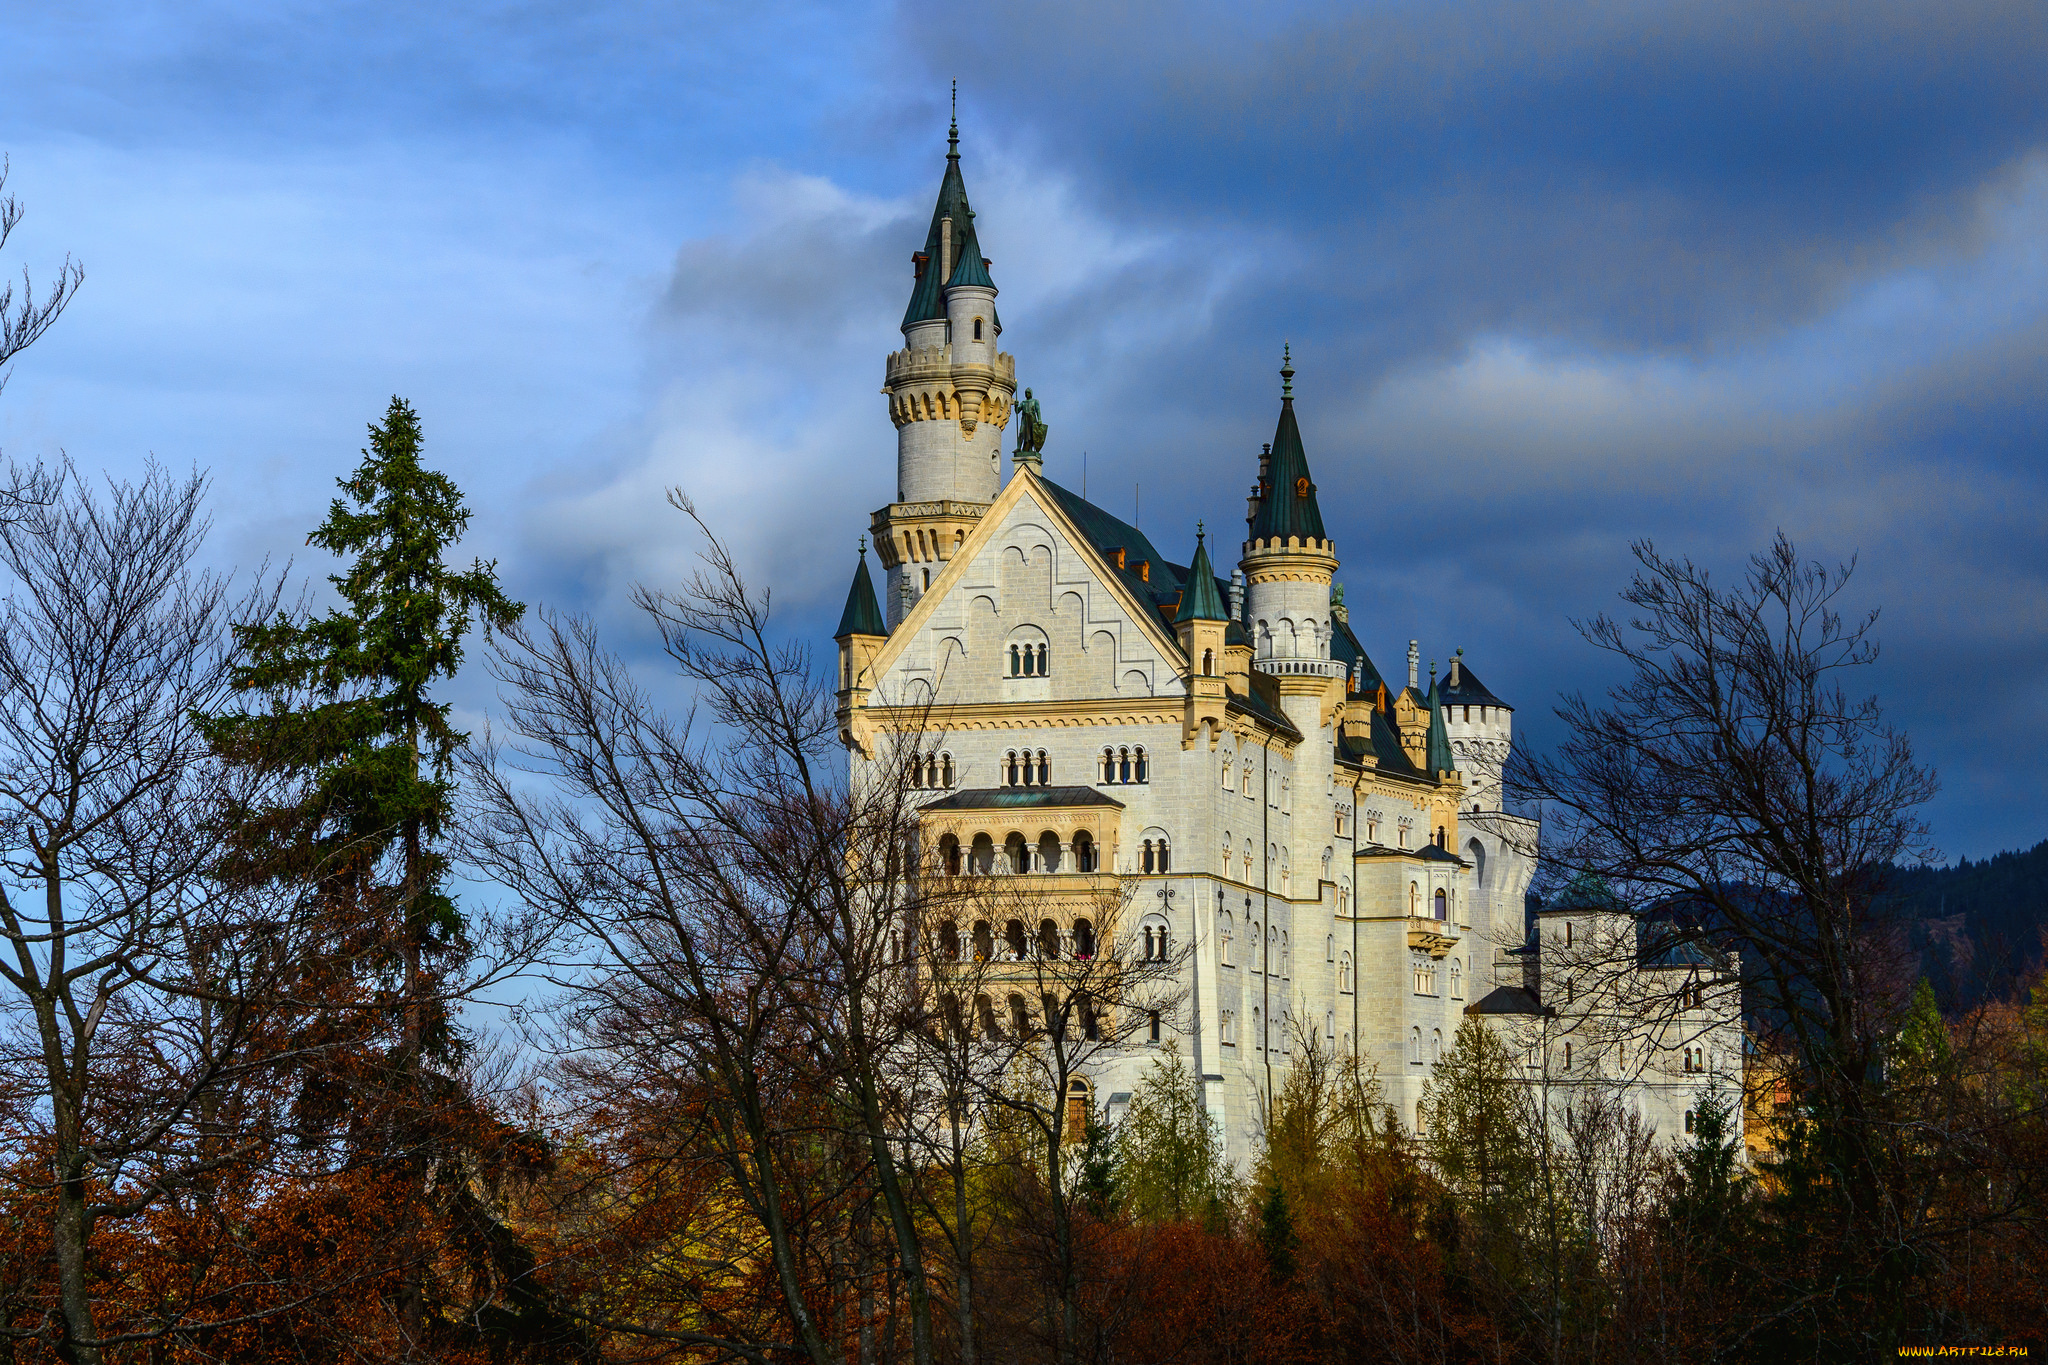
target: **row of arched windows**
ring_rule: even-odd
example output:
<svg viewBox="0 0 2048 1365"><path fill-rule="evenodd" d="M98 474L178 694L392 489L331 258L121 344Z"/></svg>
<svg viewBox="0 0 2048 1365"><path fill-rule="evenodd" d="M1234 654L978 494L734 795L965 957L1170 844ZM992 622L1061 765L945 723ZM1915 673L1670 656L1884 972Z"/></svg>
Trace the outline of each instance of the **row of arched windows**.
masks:
<svg viewBox="0 0 2048 1365"><path fill-rule="evenodd" d="M1003 786L1044 786L1050 784L1050 765L1047 750L1034 750L1007 750L1002 765Z"/></svg>
<svg viewBox="0 0 2048 1365"><path fill-rule="evenodd" d="M1161 961L1167 959L1168 935L1165 927L1144 926L1142 930L1142 960Z"/></svg>
<svg viewBox="0 0 2048 1365"><path fill-rule="evenodd" d="M958 835L944 834L938 844L941 869L950 876L1008 873L1056 873L1069 871L1091 873L1099 870L1098 848L1091 833L1082 829L1063 842L1057 833L1045 830L1034 845L1021 832L1010 832L999 851L988 832L976 833L964 851Z"/></svg>
<svg viewBox="0 0 2048 1365"><path fill-rule="evenodd" d="M1683 1051L1683 1071L1690 1073L1704 1072L1706 1068L1703 1047L1685 1047Z"/></svg>
<svg viewBox="0 0 2048 1365"><path fill-rule="evenodd" d="M1008 651L1009 677L1049 676L1049 656L1048 645L1044 643L1023 642L1010 644Z"/></svg>
<svg viewBox="0 0 2048 1365"><path fill-rule="evenodd" d="M1414 1065L1440 1062L1442 1058L1442 1033L1440 1029L1433 1029L1427 1042L1428 1051L1425 1055L1425 1040L1419 1025L1411 1028L1409 1044L1409 1062Z"/></svg>
<svg viewBox="0 0 2048 1365"><path fill-rule="evenodd" d="M956 785L954 762L950 753L944 751L936 753L912 754L907 764L910 785L915 789L932 790L950 789Z"/></svg>
<svg viewBox="0 0 2048 1365"><path fill-rule="evenodd" d="M1117 746L1104 748L1100 757L1098 782L1102 784L1133 784L1149 782L1149 762L1144 746Z"/></svg>
<svg viewBox="0 0 2048 1365"><path fill-rule="evenodd" d="M1163 836L1155 838L1147 838L1142 841L1141 850L1140 870L1145 874L1170 872L1170 850L1168 840Z"/></svg>
<svg viewBox="0 0 2048 1365"><path fill-rule="evenodd" d="M970 948L976 962L1011 962L1033 960L1058 960L1066 956L1081 962L1094 959L1098 947L1092 922L1085 918L1074 919L1071 932L1063 934L1056 920L1043 918L1035 934L1029 934L1022 919L1009 919L998 936L990 920L976 920L964 943L958 924L951 919L940 922L936 936L936 950L939 960L957 962Z"/></svg>
<svg viewBox="0 0 2048 1365"><path fill-rule="evenodd" d="M1062 1031L1077 1024L1083 1037L1091 1042L1100 1039L1103 1019L1094 1001L1084 993L1075 998L1070 1009L1063 1009L1053 993L1041 993L1036 1009L1022 992L1009 992L1002 1004L1000 1014L995 1000L987 993L978 993L974 1002L974 1036L989 1039L1033 1037L1044 1031ZM961 1018L959 1002L948 996L942 1006L950 1033L963 1041L970 1037L966 1021ZM1080 1102L1085 1106L1086 1088L1078 1081Z"/></svg>

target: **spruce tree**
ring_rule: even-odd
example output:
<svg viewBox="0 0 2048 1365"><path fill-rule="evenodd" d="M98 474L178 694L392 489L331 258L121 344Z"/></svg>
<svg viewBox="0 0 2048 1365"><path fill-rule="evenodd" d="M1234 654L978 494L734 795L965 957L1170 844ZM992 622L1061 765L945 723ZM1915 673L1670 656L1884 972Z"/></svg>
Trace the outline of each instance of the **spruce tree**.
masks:
<svg viewBox="0 0 2048 1365"><path fill-rule="evenodd" d="M473 619L489 630L512 624L524 609L500 591L493 562L452 569L446 555L468 524L469 512L453 480L420 464L420 422L410 405L395 396L356 469L307 543L348 559L345 571L330 577L342 604L308 620L287 616L237 629L249 661L234 678L237 689L266 698L268 709L221 716L208 723L215 747L230 757L301 776L300 798L290 806L244 812L228 854L246 876L299 877L386 934L380 969L396 979L405 1004L404 1064L426 1055L449 1062L456 1047L446 1011L427 1005L434 968L465 948L463 917L446 887L449 866L441 845L450 809L452 760L465 736L449 723L450 706L429 696L434 682L455 676Z"/></svg>

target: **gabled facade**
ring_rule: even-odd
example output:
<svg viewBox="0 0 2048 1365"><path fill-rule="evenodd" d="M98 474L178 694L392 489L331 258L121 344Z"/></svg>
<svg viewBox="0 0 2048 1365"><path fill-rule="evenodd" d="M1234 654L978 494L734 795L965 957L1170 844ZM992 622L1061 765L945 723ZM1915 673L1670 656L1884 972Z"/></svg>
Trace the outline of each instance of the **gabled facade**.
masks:
<svg viewBox="0 0 2048 1365"><path fill-rule="evenodd" d="M1014 360L997 349L996 290L967 199L955 129L931 226L914 267L901 349L888 356L884 391L898 435L896 497L870 521L886 576L879 603L863 557L840 626L840 729L858 780L913 745L929 841L960 874L1040 878L1049 898L1076 894L1070 881L1122 876L1130 893L1122 923L1102 929L1104 951L1187 949L1186 1007L1161 1037L1191 1057L1233 1159L1251 1160L1264 1100L1277 1092L1305 1037L1374 1062L1389 1101L1412 1123L1425 1079L1470 1009L1501 987L1539 994L1520 956L1536 826L1501 809L1500 771L1512 739L1512 709L1484 687L1459 655L1423 689L1412 639L1405 682L1385 676L1366 653L1334 581L1339 549L1327 531L1294 408L1292 356L1285 359L1274 439L1260 455L1235 571L1220 579L1202 526L1178 563L1142 532L1056 482L1028 457L1002 478L1001 441L1016 390ZM1114 1116L1156 1054L1149 1043L1109 1056L1089 1079Z"/></svg>

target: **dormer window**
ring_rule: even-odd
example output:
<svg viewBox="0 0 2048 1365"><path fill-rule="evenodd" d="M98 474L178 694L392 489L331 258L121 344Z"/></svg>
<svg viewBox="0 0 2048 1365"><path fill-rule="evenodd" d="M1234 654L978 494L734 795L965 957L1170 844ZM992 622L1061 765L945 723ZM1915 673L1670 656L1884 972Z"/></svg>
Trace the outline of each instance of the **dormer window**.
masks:
<svg viewBox="0 0 2048 1365"><path fill-rule="evenodd" d="M1296 480L1295 494L1297 498L1305 498L1309 496L1310 488L1309 480L1304 476Z"/></svg>

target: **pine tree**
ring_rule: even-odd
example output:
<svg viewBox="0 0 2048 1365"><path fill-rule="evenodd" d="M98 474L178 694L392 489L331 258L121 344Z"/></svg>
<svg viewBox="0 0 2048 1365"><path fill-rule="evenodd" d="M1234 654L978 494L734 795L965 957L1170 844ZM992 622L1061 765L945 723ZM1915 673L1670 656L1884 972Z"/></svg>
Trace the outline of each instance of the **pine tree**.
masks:
<svg viewBox="0 0 2048 1365"><path fill-rule="evenodd" d="M207 724L215 749L242 762L292 772L302 779L300 799L288 806L245 811L229 842L228 864L246 878L300 878L381 939L367 957L387 980L395 975L405 1009L401 1070L425 1057L451 1063L460 1050L448 1012L429 1003L435 967L459 958L466 946L462 916L446 888L448 865L441 843L450 809L452 760L465 736L449 723L449 704L430 699L431 684L456 674L473 617L488 631L511 624L524 609L498 589L494 562L454 571L444 558L470 517L453 480L420 464L420 424L410 405L395 396L356 469L307 543L353 560L332 581L343 605L311 619L280 618L237 628L250 662L235 677L237 689L267 698L269 709L218 716Z"/></svg>
<svg viewBox="0 0 2048 1365"><path fill-rule="evenodd" d="M470 948L463 918L452 895L444 843L453 794L452 764L465 735L450 725L450 705L431 698L434 682L455 676L472 622L489 631L511 625L524 609L500 591L492 562L451 569L446 556L470 517L453 481L421 466L419 419L396 396L310 542L345 559L344 571L330 578L342 602L323 614L237 627L248 661L233 678L237 689L264 704L204 720L209 742L229 762L292 779L296 800L240 810L224 836L223 872L246 883L292 885L325 911L325 940L304 947L300 1042L309 1059L296 1108L303 1139L343 1133L346 1166L380 1165L414 1193L381 1227L361 1229L403 1268L397 1304L399 1328L415 1352L449 1331L562 1337L567 1331L526 1294L468 1323L429 1321L430 1304L451 1297L428 1267L450 1251L462 1259L471 1284L513 1284L525 1252L476 1193L526 1143L473 1099L455 1073L466 1047L445 998Z"/></svg>
<svg viewBox="0 0 2048 1365"><path fill-rule="evenodd" d="M1143 1221L1177 1221L1202 1215L1227 1195L1229 1180L1219 1135L1202 1104L1197 1080L1176 1047L1168 1046L1163 1057L1141 1078L1116 1138L1122 1192L1132 1213Z"/></svg>
<svg viewBox="0 0 2048 1365"><path fill-rule="evenodd" d="M1449 1049L1426 1084L1422 1103L1424 1143L1437 1175L1470 1205L1524 1201L1534 1179L1539 1135L1528 1109L1526 1091L1514 1073L1514 1061L1503 1043L1480 1021L1469 1017L1461 1024Z"/></svg>

